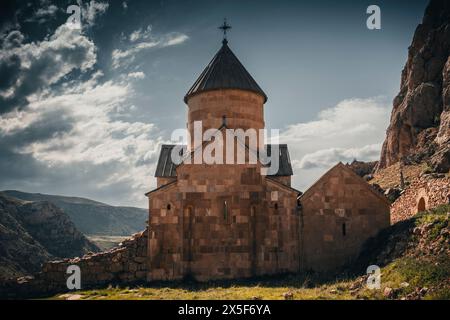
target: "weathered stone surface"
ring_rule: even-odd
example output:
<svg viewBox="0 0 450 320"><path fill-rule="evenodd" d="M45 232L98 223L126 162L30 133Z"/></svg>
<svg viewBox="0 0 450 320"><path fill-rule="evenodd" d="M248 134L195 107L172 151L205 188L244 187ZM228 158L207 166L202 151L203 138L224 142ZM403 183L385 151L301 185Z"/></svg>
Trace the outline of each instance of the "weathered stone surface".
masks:
<svg viewBox="0 0 450 320"><path fill-rule="evenodd" d="M364 242L369 238L375 235L382 229L390 226L390 218L389 213L390 203L382 194L375 190L345 165L340 164L329 171L300 197L301 207L301 227L300 231L301 263L303 270L332 271L350 262L357 257Z"/></svg>
<svg viewBox="0 0 450 320"><path fill-rule="evenodd" d="M412 182L397 200L391 205L391 218L393 223L410 218L419 212L445 204L450 203L450 178L440 175L423 175Z"/></svg>
<svg viewBox="0 0 450 320"><path fill-rule="evenodd" d="M351 163L346 165L348 166L348 167L361 177L366 177L366 181L370 180L372 178L368 177L373 173L375 168L378 163L377 161L369 162L364 162L355 160Z"/></svg>
<svg viewBox="0 0 450 320"><path fill-rule="evenodd" d="M426 11L423 21L417 28L409 50L407 63L402 73L400 94L393 101L393 109L386 139L383 145L381 157L378 168L385 168L401 160L418 162L431 160L430 163L436 171L446 172L450 169L449 160L450 137L449 94L450 89L449 72L450 64L449 60L450 44L450 3L445 0L432 0Z"/></svg>

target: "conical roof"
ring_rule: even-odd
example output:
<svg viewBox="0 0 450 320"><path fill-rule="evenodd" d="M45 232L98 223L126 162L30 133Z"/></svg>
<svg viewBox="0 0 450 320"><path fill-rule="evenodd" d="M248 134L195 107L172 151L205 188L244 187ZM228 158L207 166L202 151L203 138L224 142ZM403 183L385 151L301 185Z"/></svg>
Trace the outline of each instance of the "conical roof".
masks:
<svg viewBox="0 0 450 320"><path fill-rule="evenodd" d="M228 45L227 40L224 40L221 49L216 54L184 97L185 103L192 96L201 92L206 91L220 89L238 89L251 91L259 94L264 97L264 102L267 102L267 96L231 50Z"/></svg>

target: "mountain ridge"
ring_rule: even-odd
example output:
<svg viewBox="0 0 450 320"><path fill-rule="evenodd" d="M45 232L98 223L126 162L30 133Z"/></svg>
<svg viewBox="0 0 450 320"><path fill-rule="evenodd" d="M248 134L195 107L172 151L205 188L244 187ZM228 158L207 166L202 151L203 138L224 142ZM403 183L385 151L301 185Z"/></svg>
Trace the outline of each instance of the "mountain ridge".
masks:
<svg viewBox="0 0 450 320"><path fill-rule="evenodd" d="M86 235L126 236L144 230L146 226L146 221L148 218L148 213L146 209L126 206L113 206L100 202L86 198L45 194L39 193L29 193L16 190L5 190L0 192L1 194L25 201L47 201L62 209L71 219L79 230Z"/></svg>
<svg viewBox="0 0 450 320"><path fill-rule="evenodd" d="M81 256L90 252L98 252L99 248L85 237L75 226L66 213L52 203L46 201L30 202L6 196L0 192L0 278L8 278L26 275L39 271L42 264L47 261L62 258Z"/></svg>

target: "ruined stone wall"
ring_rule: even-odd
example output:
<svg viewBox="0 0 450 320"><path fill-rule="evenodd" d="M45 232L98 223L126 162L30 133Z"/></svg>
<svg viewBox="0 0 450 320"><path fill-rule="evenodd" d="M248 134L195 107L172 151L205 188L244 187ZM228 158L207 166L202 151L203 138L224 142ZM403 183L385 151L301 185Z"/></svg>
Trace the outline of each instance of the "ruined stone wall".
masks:
<svg viewBox="0 0 450 320"><path fill-rule="evenodd" d="M362 244L370 237L376 235L378 231L389 226L389 202L370 188L365 181L343 165L338 165L329 171L300 198L302 211L301 246L302 257L301 262L303 270L309 270L324 271L335 270L347 263L357 256L361 249Z"/></svg>
<svg viewBox="0 0 450 320"><path fill-rule="evenodd" d="M117 283L131 283L142 282L146 280L147 270L147 237L148 231L146 230L122 242L121 245L108 251L99 253L89 254L80 258L66 259L59 261L52 261L44 264L41 272L31 277L25 277L4 283L0 287L0 297L21 297L42 295L60 292L68 291L66 283L67 279L70 275L66 273L68 266L75 265L79 267L81 272L81 289L85 289L105 285Z"/></svg>
<svg viewBox="0 0 450 320"><path fill-rule="evenodd" d="M413 181L405 191L391 206L391 210L392 224L410 218L419 212L428 209L434 208L440 205L450 203L450 177L441 176L440 178L433 177L433 175L425 175Z"/></svg>
<svg viewBox="0 0 450 320"><path fill-rule="evenodd" d="M178 279L189 275L199 280L242 278L265 274L271 274L298 270L298 257L291 252L298 252L298 217L295 213L297 192L275 185L269 187L262 176L257 165L220 165L216 166L192 165L183 165L177 169L178 183L149 194L151 212L149 246L149 280L163 280ZM169 203L171 210L167 210Z"/></svg>

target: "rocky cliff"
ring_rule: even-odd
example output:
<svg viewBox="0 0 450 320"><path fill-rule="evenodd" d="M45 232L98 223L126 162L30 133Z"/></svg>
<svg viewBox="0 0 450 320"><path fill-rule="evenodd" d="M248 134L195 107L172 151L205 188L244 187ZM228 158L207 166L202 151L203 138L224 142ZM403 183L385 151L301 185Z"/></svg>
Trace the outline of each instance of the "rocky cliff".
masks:
<svg viewBox="0 0 450 320"><path fill-rule="evenodd" d="M24 275L39 271L44 262L57 258L65 258L81 256L89 252L95 252L99 251L98 247L92 243L81 233L77 229L68 216L59 208L48 202L28 202L0 195L0 279Z"/></svg>
<svg viewBox="0 0 450 320"><path fill-rule="evenodd" d="M422 23L416 29L412 43L409 49L407 62L402 72L400 92L393 101L393 107L390 124L387 131L387 136L384 142L378 169L383 169L401 160L416 163L426 161L436 172L447 172L450 167L450 60L449 56L450 48L450 2L446 0L431 0L426 10Z"/></svg>

